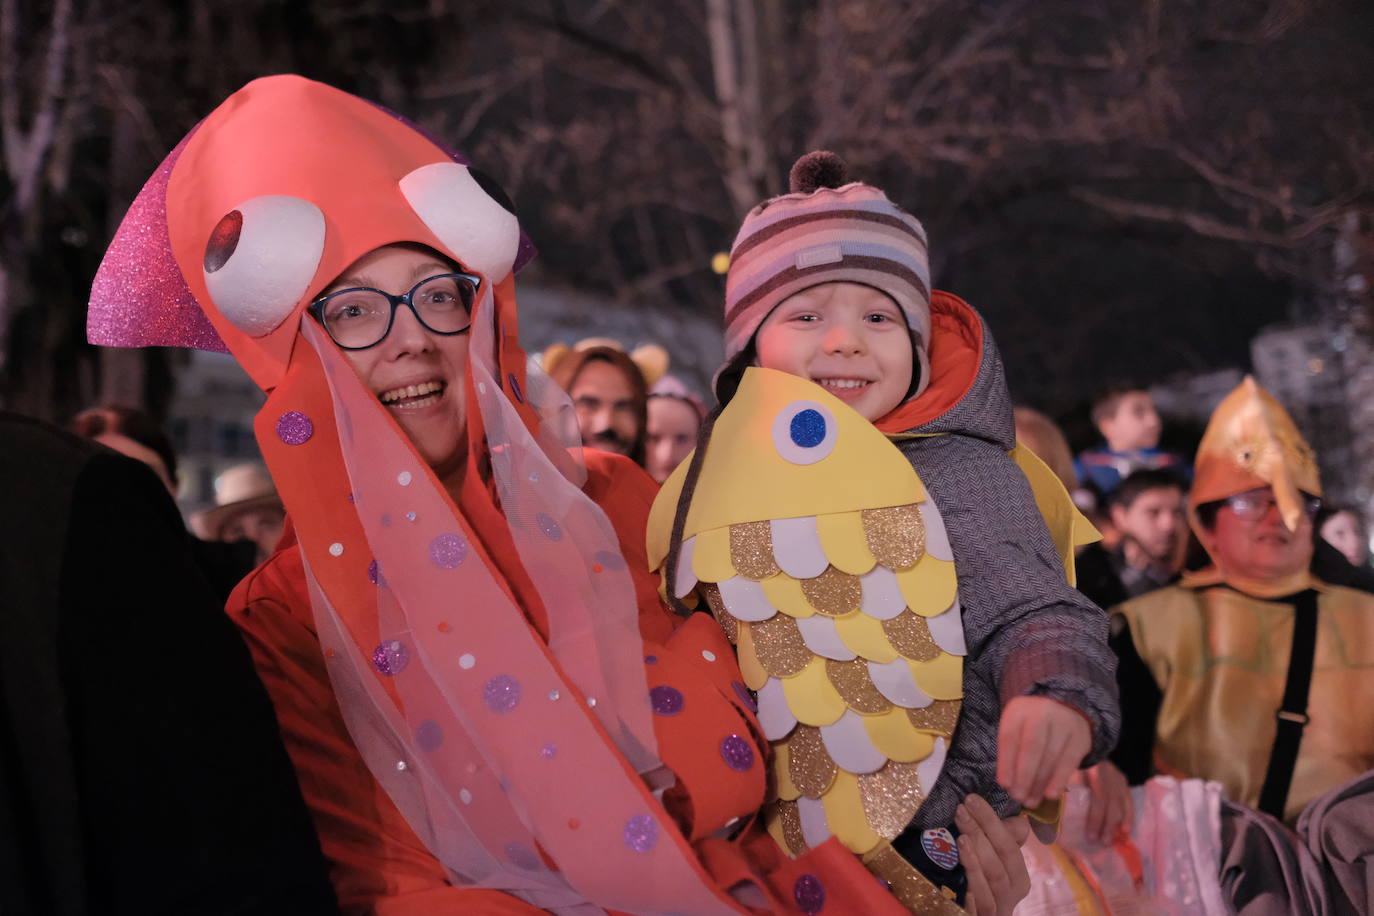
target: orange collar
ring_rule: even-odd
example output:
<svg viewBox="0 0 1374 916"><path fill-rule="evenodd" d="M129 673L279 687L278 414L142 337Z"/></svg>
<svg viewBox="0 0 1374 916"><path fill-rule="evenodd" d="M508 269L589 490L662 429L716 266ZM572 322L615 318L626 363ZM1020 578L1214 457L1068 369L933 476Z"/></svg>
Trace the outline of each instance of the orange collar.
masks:
<svg viewBox="0 0 1374 916"><path fill-rule="evenodd" d="M952 410L971 390L982 360L984 333L982 322L972 308L959 297L937 289L932 295L931 306L932 329L929 353L931 372L931 383L919 396L903 403L876 422L877 429L889 435L911 431Z"/></svg>

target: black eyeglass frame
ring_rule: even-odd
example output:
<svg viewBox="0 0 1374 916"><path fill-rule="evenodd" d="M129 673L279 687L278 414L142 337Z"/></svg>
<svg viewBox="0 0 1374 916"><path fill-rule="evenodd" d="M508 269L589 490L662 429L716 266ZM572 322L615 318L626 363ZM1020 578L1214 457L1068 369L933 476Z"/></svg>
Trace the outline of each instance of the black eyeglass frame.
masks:
<svg viewBox="0 0 1374 916"><path fill-rule="evenodd" d="M442 336L453 336L464 333L471 329L471 311L476 302L481 286L481 278L475 275L461 272L453 272L433 275L420 280L406 293L398 296L373 287L352 287L336 291L317 299L307 307L307 312L320 324L336 345L345 350L358 351L369 349L385 341L394 325L396 311L402 305L408 307L421 326L431 333ZM364 346L348 346L338 340L323 314L324 307L328 301L338 296L358 292L378 293L390 303L390 311L385 329L377 340ZM419 289L432 281L446 278L455 278L469 281L472 285L473 293L472 304L464 305L470 322L463 328L453 331L443 331L435 329L428 325L414 304L412 297Z"/></svg>

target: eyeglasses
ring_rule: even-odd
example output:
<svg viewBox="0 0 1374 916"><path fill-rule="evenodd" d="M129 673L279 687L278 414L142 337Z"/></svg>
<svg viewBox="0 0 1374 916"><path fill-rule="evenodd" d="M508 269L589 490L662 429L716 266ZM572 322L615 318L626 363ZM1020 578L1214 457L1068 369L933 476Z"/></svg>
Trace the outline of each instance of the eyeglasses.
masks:
<svg viewBox="0 0 1374 916"><path fill-rule="evenodd" d="M481 282L479 277L461 273L434 275L420 281L407 293L397 296L378 289L362 287L340 290L320 298L309 306L308 311L323 327L338 346L346 350L363 350L381 343L389 333L394 322L397 308L402 305L409 307L421 325L430 332L446 336L459 334L469 329L471 312Z"/></svg>
<svg viewBox="0 0 1374 916"><path fill-rule="evenodd" d="M1237 517L1251 521L1262 519L1277 502L1271 489L1263 488L1232 495L1223 500ZM1322 500L1318 497L1300 492L1304 511L1309 518L1314 518L1321 508Z"/></svg>

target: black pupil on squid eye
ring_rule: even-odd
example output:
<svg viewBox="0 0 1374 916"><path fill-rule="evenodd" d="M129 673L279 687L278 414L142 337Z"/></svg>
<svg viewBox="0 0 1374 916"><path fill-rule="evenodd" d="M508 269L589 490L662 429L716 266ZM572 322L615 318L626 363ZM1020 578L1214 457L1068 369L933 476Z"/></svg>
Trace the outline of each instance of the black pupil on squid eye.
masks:
<svg viewBox="0 0 1374 916"><path fill-rule="evenodd" d="M491 177L478 169L469 167L469 173L482 190L509 213L515 214L515 207L513 202L500 185Z"/></svg>
<svg viewBox="0 0 1374 916"><path fill-rule="evenodd" d="M240 211L234 210L224 216L213 230L207 243L204 260L204 269L207 274L216 272L225 265L234 253L239 242L243 224L243 218Z"/></svg>

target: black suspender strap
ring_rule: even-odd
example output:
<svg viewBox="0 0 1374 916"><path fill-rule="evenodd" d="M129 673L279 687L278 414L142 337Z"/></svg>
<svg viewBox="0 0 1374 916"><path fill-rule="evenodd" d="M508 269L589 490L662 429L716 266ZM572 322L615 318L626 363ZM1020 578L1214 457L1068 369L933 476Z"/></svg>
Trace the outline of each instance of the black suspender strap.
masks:
<svg viewBox="0 0 1374 916"><path fill-rule="evenodd" d="M1283 699L1280 709L1276 712L1277 731L1259 801L1259 809L1282 820L1304 729L1309 720L1307 713L1309 691L1314 663L1318 609L1316 592L1308 589L1296 597L1291 651Z"/></svg>

